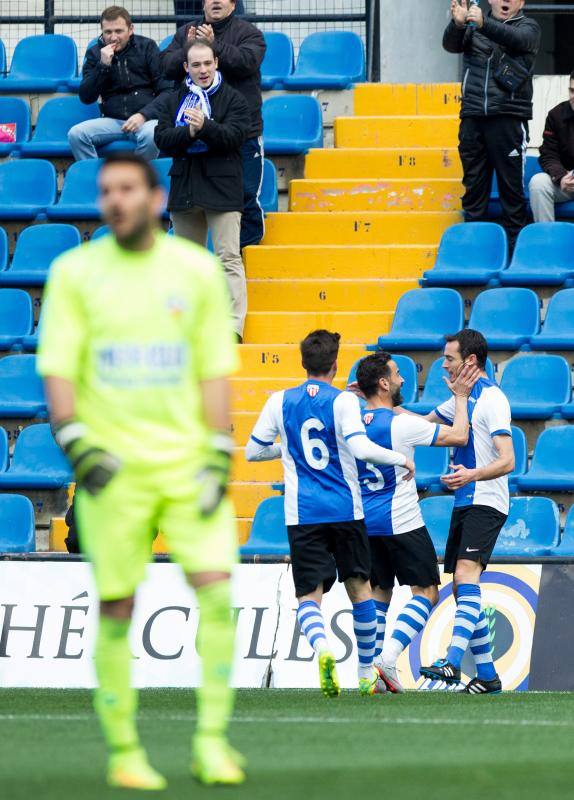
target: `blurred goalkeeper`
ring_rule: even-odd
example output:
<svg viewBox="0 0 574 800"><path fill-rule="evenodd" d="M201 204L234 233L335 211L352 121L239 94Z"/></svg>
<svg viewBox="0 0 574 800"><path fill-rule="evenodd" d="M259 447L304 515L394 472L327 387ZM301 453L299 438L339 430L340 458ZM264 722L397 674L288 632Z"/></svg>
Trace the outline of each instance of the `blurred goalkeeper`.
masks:
<svg viewBox="0 0 574 800"><path fill-rule="evenodd" d="M226 737L227 719L232 712L233 694L229 684L234 638L230 601L230 574L238 554L233 508L226 496L232 450L229 408L229 376L238 367L227 291L219 262L201 247L158 231L157 224L165 199L153 168L139 157L123 152L107 159L99 174L101 211L113 234L66 253L54 263L47 288L39 352L39 372L44 376L55 438L71 460L77 481L76 507L81 547L91 560L100 601L100 623L94 660L99 684L94 701L110 751L108 784L143 790L163 790L167 782L149 764L136 730L137 693L130 685L131 658L128 637L135 592L145 573L155 529L162 529L173 557L183 568L196 593L201 618L197 646L203 665L203 685L198 690L198 726L193 740L192 773L204 783L240 783L244 779L240 755L229 747Z"/></svg>

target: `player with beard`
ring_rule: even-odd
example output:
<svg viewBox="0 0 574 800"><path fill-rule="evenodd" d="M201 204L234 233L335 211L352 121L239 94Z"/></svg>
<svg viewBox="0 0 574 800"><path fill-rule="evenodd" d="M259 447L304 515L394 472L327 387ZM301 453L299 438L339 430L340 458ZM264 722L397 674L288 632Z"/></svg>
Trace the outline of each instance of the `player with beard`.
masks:
<svg viewBox="0 0 574 800"><path fill-rule="evenodd" d="M377 613L377 641L375 655L375 666L389 691L399 693L404 691L397 673L396 663L400 654L422 630L438 600L438 586L440 582L436 551L421 515L415 483L398 480L395 466L377 466L358 460L359 479L371 553L371 582ZM367 401L363 419L369 439L378 445L405 455L408 459L413 460L415 446L465 446L469 437L468 398L480 372L475 365L464 366L457 376L446 382L454 397L455 410L452 426L433 423L414 415L396 412L403 401L401 391L404 381L396 363L387 352L378 352L361 360L357 370L358 388ZM396 579L400 585L409 585L413 595L400 614L383 654L387 613Z"/></svg>

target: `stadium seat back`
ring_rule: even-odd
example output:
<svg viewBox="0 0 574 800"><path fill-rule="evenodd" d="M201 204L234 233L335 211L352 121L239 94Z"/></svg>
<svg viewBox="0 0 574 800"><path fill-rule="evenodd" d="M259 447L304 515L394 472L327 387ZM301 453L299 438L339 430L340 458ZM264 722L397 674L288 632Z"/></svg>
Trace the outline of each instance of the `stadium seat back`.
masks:
<svg viewBox="0 0 574 800"><path fill-rule="evenodd" d="M417 489L425 491L432 487L436 490L441 490L440 477L448 473L449 458L450 450L445 447L417 446L415 449L415 458L414 458L416 470L415 475Z"/></svg>
<svg viewBox="0 0 574 800"><path fill-rule="evenodd" d="M97 103L84 104L75 96L53 98L47 101L40 110L32 141L34 143L52 143L61 142L67 144L67 134L73 126L84 121L99 118L100 114Z"/></svg>
<svg viewBox="0 0 574 800"><path fill-rule="evenodd" d="M486 338L490 347L517 348L528 341L529 337L538 333L540 326L540 302L536 293L528 288L498 287L481 292L476 298L472 307L469 323L469 328L480 331Z"/></svg>
<svg viewBox="0 0 574 800"><path fill-rule="evenodd" d="M551 499L544 497L511 497L509 515L501 531L494 550L494 555L550 555L550 550L558 545L560 534L558 505Z"/></svg>
<svg viewBox="0 0 574 800"><path fill-rule="evenodd" d="M560 337L570 336L574 339L574 287L557 291L550 299L546 315L542 332L543 336L548 336L552 335Z"/></svg>
<svg viewBox="0 0 574 800"><path fill-rule="evenodd" d="M0 155L4 156L12 151L18 149L18 144L25 142L29 139L31 130L30 111L29 104L20 98L6 97L0 97L0 125L14 123L15 125L15 143L0 142Z"/></svg>
<svg viewBox="0 0 574 800"><path fill-rule="evenodd" d="M28 80L43 79L65 80L75 76L77 69L77 49L74 40L61 34L42 34L44 35L29 36L20 40L15 48L9 73L8 79Z"/></svg>
<svg viewBox="0 0 574 800"><path fill-rule="evenodd" d="M5 428L0 427L0 474L6 471L8 467L9 463L9 446L8 435Z"/></svg>
<svg viewBox="0 0 574 800"><path fill-rule="evenodd" d="M167 49L173 40L175 34L171 34L164 37L159 44L159 48L161 52Z"/></svg>
<svg viewBox="0 0 574 800"><path fill-rule="evenodd" d="M417 367L413 359L407 356L393 354L392 357L396 363L400 374L404 379L404 383L401 391L404 404L416 402L418 395L418 376ZM354 383L356 380L357 367L361 359L357 359L351 368L347 382L347 384ZM370 353L365 353L366 357Z"/></svg>
<svg viewBox="0 0 574 800"><path fill-rule="evenodd" d="M439 496L426 498L420 501L420 507L424 522L428 530L438 555L443 557L450 527L450 520L454 504L454 497L450 495Z"/></svg>
<svg viewBox="0 0 574 800"><path fill-rule="evenodd" d="M34 318L32 301L30 296L27 292L20 289L7 289L0 289L0 338L6 336L23 336L32 332L34 323Z"/></svg>
<svg viewBox="0 0 574 800"><path fill-rule="evenodd" d="M266 152L278 154L283 153L291 154L304 152L313 147L321 147L323 142L323 129L321 108L317 100L313 96L299 95L282 95L266 99L262 108L264 132L264 143Z"/></svg>
<svg viewBox="0 0 574 800"><path fill-rule="evenodd" d="M8 263L9 249L8 237L6 231L3 227L0 227L0 272L6 269Z"/></svg>
<svg viewBox="0 0 574 800"><path fill-rule="evenodd" d="M11 266L8 272L12 273L21 272L47 272L53 260L67 250L80 245L82 241L80 233L75 226L68 224L53 223L46 225L36 225L25 228L18 238Z"/></svg>
<svg viewBox="0 0 574 800"><path fill-rule="evenodd" d="M530 469L524 478L542 475L553 476L566 479L571 482L574 478L574 463L571 456L574 451L574 426L564 425L543 430L536 441ZM518 481L519 487L521 480L519 476Z"/></svg>
<svg viewBox="0 0 574 800"><path fill-rule="evenodd" d="M569 365L563 357L556 355L541 355L537 354L515 357L506 365L500 384L511 405L529 403L538 404L547 403L559 406L568 402L571 395L571 373Z"/></svg>
<svg viewBox="0 0 574 800"><path fill-rule="evenodd" d="M265 213L273 212L278 210L278 190L277 171L272 161L268 159L264 159L262 184L259 201Z"/></svg>
<svg viewBox="0 0 574 800"><path fill-rule="evenodd" d="M6 72L7 67L6 58L6 54L5 45L2 39L0 39L0 75Z"/></svg>
<svg viewBox="0 0 574 800"><path fill-rule="evenodd" d="M572 506L566 518L564 529L560 543L553 551L552 555L567 557L574 557L574 506Z"/></svg>
<svg viewBox="0 0 574 800"><path fill-rule="evenodd" d="M464 326L464 315L463 302L459 293L451 289L445 288L434 288L432 289L413 289L406 292L399 300L392 323L391 334L396 335L404 334L409 335L418 334L424 337L430 335L440 335L443 339L445 331L458 331Z"/></svg>
<svg viewBox="0 0 574 800"><path fill-rule="evenodd" d="M42 380L36 371L36 358L32 355L10 355L0 360L0 416L3 414L11 416L33 416L46 410L46 403L43 384Z"/></svg>
<svg viewBox="0 0 574 800"><path fill-rule="evenodd" d="M35 552L35 525L34 508L30 500L23 495L3 494L0 497L0 552L7 553Z"/></svg>
<svg viewBox="0 0 574 800"><path fill-rule="evenodd" d="M289 36L284 33L275 31L264 32L264 36L267 48L261 67L261 84L263 89L268 89L275 88L281 85L283 79L291 74L294 68L294 51L292 42Z"/></svg>
<svg viewBox="0 0 574 800"><path fill-rule="evenodd" d="M13 457L9 472L29 473L47 476L64 474L69 481L72 477L72 472L70 464L63 452L54 439L49 424L34 424L23 429L16 440Z"/></svg>
<svg viewBox="0 0 574 800"><path fill-rule="evenodd" d="M106 225L101 225L96 228L93 232L91 236L91 240L95 240L109 234L109 227Z"/></svg>
<svg viewBox="0 0 574 800"><path fill-rule="evenodd" d="M574 249L574 230L572 224L567 222L540 222L529 225L522 229L518 237L514 253L509 270L515 270L547 273L555 270L573 272L572 253Z"/></svg>
<svg viewBox="0 0 574 800"><path fill-rule="evenodd" d="M503 227L495 223L470 223L454 224L443 233L434 268L436 270L459 270L463 272L469 269L474 270L485 270L496 272L506 267L508 255L507 237Z"/></svg>
<svg viewBox="0 0 574 800"><path fill-rule="evenodd" d="M0 165L0 216L11 219L14 215L11 211L14 207L18 207L23 215L30 215L35 216L39 209L49 206L55 202L56 194L56 172L54 166L48 161L41 159L16 159L6 161Z"/></svg>
<svg viewBox="0 0 574 800"><path fill-rule="evenodd" d="M284 510L284 496L267 498L262 501L256 510L248 543L241 548L241 555L271 555L284 556L289 554L289 547Z"/></svg>
<svg viewBox="0 0 574 800"><path fill-rule="evenodd" d="M356 33L348 31L325 31L312 33L305 38L301 45L293 77L302 80L306 80L309 88L322 85L321 78L340 78L341 88L353 83L365 81L365 58L364 47L361 39Z"/></svg>
<svg viewBox="0 0 574 800"><path fill-rule="evenodd" d="M515 459L515 467L513 471L508 477L512 487L514 486L516 476L526 473L528 465L528 449L526 437L524 431L517 426L511 426L513 444Z"/></svg>

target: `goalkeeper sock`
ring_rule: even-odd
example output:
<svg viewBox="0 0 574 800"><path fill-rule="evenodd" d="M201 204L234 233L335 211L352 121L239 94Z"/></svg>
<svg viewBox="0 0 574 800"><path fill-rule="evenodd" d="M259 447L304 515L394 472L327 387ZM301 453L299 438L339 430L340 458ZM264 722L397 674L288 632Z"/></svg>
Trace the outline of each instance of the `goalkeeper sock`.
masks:
<svg viewBox="0 0 574 800"><path fill-rule="evenodd" d="M369 678L372 674L372 667L376 644L377 624L376 610L374 601L370 599L358 603L354 603L352 608L354 632L357 643L358 653L358 672L359 678Z"/></svg>
<svg viewBox="0 0 574 800"><path fill-rule="evenodd" d="M139 747L139 741L135 721L137 706L137 691L131 687L131 655L128 639L130 620L121 620L101 614L95 652L95 665L99 685L95 692L94 705L100 720L108 746L113 750L127 750Z"/></svg>
<svg viewBox="0 0 574 800"><path fill-rule="evenodd" d="M455 616L452 640L447 653L446 660L459 669L464 655L477 624L481 611L481 593L480 586L476 584L459 584L457 591L457 610Z"/></svg>
<svg viewBox="0 0 574 800"><path fill-rule="evenodd" d="M384 644L386 625L387 613L389 608L389 604L381 601L375 600L376 615L377 623L376 644L374 658L375 661L381 656Z"/></svg>
<svg viewBox="0 0 574 800"><path fill-rule="evenodd" d="M315 601L308 600L300 604L297 611L297 620L301 630L314 650L318 654L328 649L328 644L325 633L324 621L320 607Z"/></svg>
<svg viewBox="0 0 574 800"><path fill-rule="evenodd" d="M481 611L475 630L470 641L470 648L473 655L477 671L477 678L481 680L494 680L497 676L496 670L493 661L490 632L487 618L483 611Z"/></svg>
<svg viewBox="0 0 574 800"><path fill-rule="evenodd" d="M415 596L408 602L399 615L387 649L387 656L385 663L394 667L399 656L403 651L423 629L433 609L431 603L425 596Z"/></svg>
<svg viewBox="0 0 574 800"><path fill-rule="evenodd" d="M233 659L235 631L231 610L231 586L229 580L220 580L195 589L200 611L200 620L197 638L197 649L202 661L202 682L197 691L198 719L197 731L199 735L215 736L224 736L233 707L235 691L229 686Z"/></svg>

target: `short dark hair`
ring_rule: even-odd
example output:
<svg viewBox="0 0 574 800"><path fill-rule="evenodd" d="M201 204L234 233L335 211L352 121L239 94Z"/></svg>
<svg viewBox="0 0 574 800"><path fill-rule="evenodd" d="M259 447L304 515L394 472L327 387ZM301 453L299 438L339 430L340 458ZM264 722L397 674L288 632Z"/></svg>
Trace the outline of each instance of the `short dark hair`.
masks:
<svg viewBox="0 0 574 800"><path fill-rule="evenodd" d="M150 189L156 189L160 184L160 179L155 169L147 160L131 151L112 151L105 159L102 165L101 169L116 164L134 164L140 168L144 174L147 184Z"/></svg>
<svg viewBox="0 0 574 800"><path fill-rule="evenodd" d="M207 39L203 38L198 38L190 41L186 49L186 60L189 61L189 53L192 48L197 47L207 47L213 53L214 59L217 58L213 43Z"/></svg>
<svg viewBox="0 0 574 800"><path fill-rule="evenodd" d="M310 332L300 344L300 350L302 358L302 363L305 370L312 375L325 375L330 371L338 356L340 339L340 334L321 329Z"/></svg>
<svg viewBox="0 0 574 800"><path fill-rule="evenodd" d="M573 70L570 74L569 79L570 81L574 80L574 72Z"/></svg>
<svg viewBox="0 0 574 800"><path fill-rule="evenodd" d="M132 26L132 19L128 10L120 6L110 6L101 13L100 20L100 25L105 21L117 20L116 19L120 18L124 19L128 26Z"/></svg>
<svg viewBox="0 0 574 800"><path fill-rule="evenodd" d="M388 379L391 373L389 363L392 357L387 351L379 351L363 358L358 364L356 376L357 382L362 393L368 398L375 396L377 392L379 381L383 378Z"/></svg>
<svg viewBox="0 0 574 800"><path fill-rule="evenodd" d="M446 342L458 342L462 359L464 360L469 356L473 354L476 356L478 368L485 369L488 352L488 346L485 337L478 331L471 329L464 329L454 334L445 336Z"/></svg>

